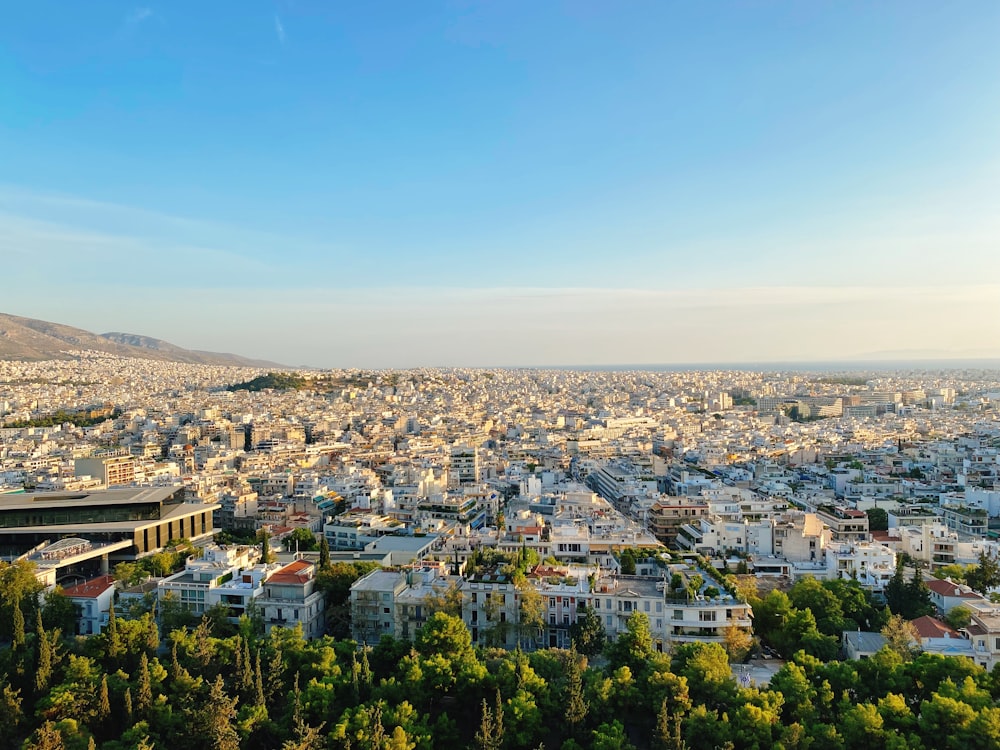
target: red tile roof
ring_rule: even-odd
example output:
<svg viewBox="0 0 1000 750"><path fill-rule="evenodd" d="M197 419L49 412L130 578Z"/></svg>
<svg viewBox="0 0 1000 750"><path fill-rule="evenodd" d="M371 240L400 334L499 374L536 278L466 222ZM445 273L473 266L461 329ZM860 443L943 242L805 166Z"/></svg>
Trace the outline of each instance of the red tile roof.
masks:
<svg viewBox="0 0 1000 750"><path fill-rule="evenodd" d="M291 584L304 583L311 579L307 570L313 567L313 564L306 561L300 560L291 563L285 566L270 576L267 583L284 584Z"/></svg>
<svg viewBox="0 0 1000 750"><path fill-rule="evenodd" d="M103 575L98 577L70 587L63 590L64 595L73 598L97 598L114 585L114 580L112 576L108 575Z"/></svg>
<svg viewBox="0 0 1000 750"><path fill-rule="evenodd" d="M972 591L965 586L951 581L935 579L926 581L929 590L941 596L957 597L969 599L980 599L980 595Z"/></svg>
<svg viewBox="0 0 1000 750"><path fill-rule="evenodd" d="M946 637L957 638L961 637L959 633L941 621L929 616L924 616L911 621L918 634L922 638L942 638Z"/></svg>

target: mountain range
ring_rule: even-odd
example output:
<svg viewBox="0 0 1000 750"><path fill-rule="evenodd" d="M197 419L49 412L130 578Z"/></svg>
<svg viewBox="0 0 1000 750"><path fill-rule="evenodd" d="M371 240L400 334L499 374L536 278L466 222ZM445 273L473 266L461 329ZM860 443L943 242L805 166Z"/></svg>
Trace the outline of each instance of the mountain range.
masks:
<svg viewBox="0 0 1000 750"><path fill-rule="evenodd" d="M143 335L115 332L100 334L61 324L0 313L0 360L26 360L73 359L80 350L98 351L125 357L194 364L233 366L282 368L281 364L229 354L185 349L165 341Z"/></svg>

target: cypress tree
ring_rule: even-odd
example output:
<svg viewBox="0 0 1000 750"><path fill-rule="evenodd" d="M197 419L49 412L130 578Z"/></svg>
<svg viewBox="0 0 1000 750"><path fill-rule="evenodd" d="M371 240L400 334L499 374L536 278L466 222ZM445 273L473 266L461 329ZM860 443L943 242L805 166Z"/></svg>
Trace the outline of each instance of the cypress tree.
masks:
<svg viewBox="0 0 1000 750"><path fill-rule="evenodd" d="M47 690L51 678L54 646L43 627L41 615L38 611L36 619L36 628L38 655L38 661L35 676L35 691L40 695Z"/></svg>
<svg viewBox="0 0 1000 750"><path fill-rule="evenodd" d="M255 656L254 679L255 705L263 707L266 703L262 673L261 667L260 650L258 649Z"/></svg>
<svg viewBox="0 0 1000 750"><path fill-rule="evenodd" d="M134 723L133 703L131 689L131 688L127 686L124 695L124 702L125 720L126 726L131 727Z"/></svg>
<svg viewBox="0 0 1000 750"><path fill-rule="evenodd" d="M138 677L137 695L135 707L141 717L146 717L152 704L152 692L151 679L148 658L144 652L140 658Z"/></svg>
<svg viewBox="0 0 1000 750"><path fill-rule="evenodd" d="M237 659L237 670L239 690L244 697L249 697L254 689L254 677L249 648L249 641L245 638L241 638L242 648L237 649L238 654Z"/></svg>
<svg viewBox="0 0 1000 750"><path fill-rule="evenodd" d="M105 650L108 657L116 662L124 653L124 646L121 635L118 630L117 621L113 602L109 610L109 619L107 629L107 645Z"/></svg>
<svg viewBox="0 0 1000 750"><path fill-rule="evenodd" d="M330 551L328 542L324 533L320 538L319 549L319 565L320 569L326 569L331 566Z"/></svg>
<svg viewBox="0 0 1000 750"><path fill-rule="evenodd" d="M20 600L15 596L12 605L12 647L15 649L25 644L25 622L23 613L20 606Z"/></svg>
<svg viewBox="0 0 1000 750"><path fill-rule="evenodd" d="M97 718L100 722L104 722L109 718L111 711L108 685L107 680L107 675L103 674L101 682L98 697L97 714Z"/></svg>

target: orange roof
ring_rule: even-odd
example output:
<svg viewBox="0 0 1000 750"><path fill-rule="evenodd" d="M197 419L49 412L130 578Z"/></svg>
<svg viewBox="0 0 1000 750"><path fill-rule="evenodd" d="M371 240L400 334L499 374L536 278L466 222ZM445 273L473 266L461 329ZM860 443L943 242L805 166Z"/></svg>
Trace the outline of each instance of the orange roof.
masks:
<svg viewBox="0 0 1000 750"><path fill-rule="evenodd" d="M103 575L98 577L62 590L65 596L73 598L96 598L105 592L114 585L114 580L112 576L108 575Z"/></svg>
<svg viewBox="0 0 1000 750"><path fill-rule="evenodd" d="M979 594L969 590L966 586L945 580L937 579L925 581L929 589L935 593L944 596L957 597L969 599L977 599L982 598Z"/></svg>
<svg viewBox="0 0 1000 750"><path fill-rule="evenodd" d="M944 623L930 616L923 616L911 621L912 624L921 638L941 638L948 637L957 638L961 637L959 633Z"/></svg>
<svg viewBox="0 0 1000 750"><path fill-rule="evenodd" d="M314 564L300 559L285 566L270 576L267 583L286 584L306 583L310 578L308 571Z"/></svg>

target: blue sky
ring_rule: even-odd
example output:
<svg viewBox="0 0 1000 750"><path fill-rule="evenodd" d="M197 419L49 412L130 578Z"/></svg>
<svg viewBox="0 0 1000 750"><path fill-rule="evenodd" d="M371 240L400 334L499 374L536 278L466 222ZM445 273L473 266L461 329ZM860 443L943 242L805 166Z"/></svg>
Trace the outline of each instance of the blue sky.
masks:
<svg viewBox="0 0 1000 750"><path fill-rule="evenodd" d="M888 352L1000 357L1000 5L994 2L468 2L227 2L71 3L37 0L6 9L0 32L0 311L102 330L123 330L165 338L177 344L320 366L507 365L825 360Z"/></svg>

